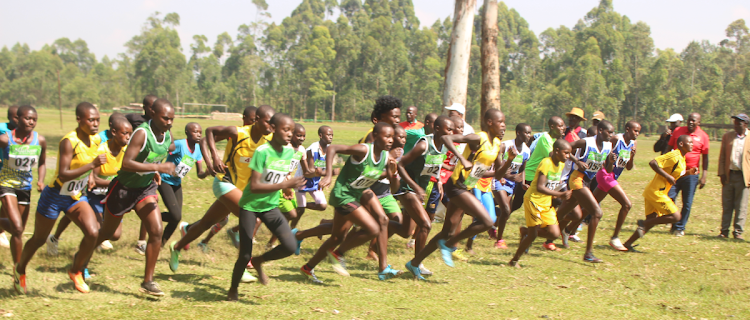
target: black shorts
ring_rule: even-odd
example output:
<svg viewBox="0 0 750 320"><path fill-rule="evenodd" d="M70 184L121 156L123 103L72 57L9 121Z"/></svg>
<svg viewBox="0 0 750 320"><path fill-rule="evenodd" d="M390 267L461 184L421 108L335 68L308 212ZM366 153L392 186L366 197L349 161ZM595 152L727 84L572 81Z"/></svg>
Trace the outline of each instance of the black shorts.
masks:
<svg viewBox="0 0 750 320"><path fill-rule="evenodd" d="M13 196L17 197L17 203L23 205L30 205L30 198L31 190L23 190L0 186L0 197L5 197L6 195Z"/></svg>
<svg viewBox="0 0 750 320"><path fill-rule="evenodd" d="M455 184L452 179L447 180L449 181L443 186L444 195L444 198L448 198L448 200L453 197L458 196L466 192L468 192L468 190L462 182Z"/></svg>
<svg viewBox="0 0 750 320"><path fill-rule="evenodd" d="M338 212L343 215L347 215L359 208L362 206L359 202L353 201L337 207L334 207L334 210Z"/></svg>
<svg viewBox="0 0 750 320"><path fill-rule="evenodd" d="M439 203L441 202L447 207L449 200L447 196L443 196L441 201L441 195L438 187L435 181L433 187L428 197L428 200L425 207L426 212L430 214L435 214Z"/></svg>
<svg viewBox="0 0 750 320"><path fill-rule="evenodd" d="M101 203L105 203L105 211L109 211L114 216L120 217L134 209L137 204L152 196L158 200L157 193L157 184L152 181L148 186L141 188L128 188L124 186L115 177L110 184L109 190L106 197Z"/></svg>

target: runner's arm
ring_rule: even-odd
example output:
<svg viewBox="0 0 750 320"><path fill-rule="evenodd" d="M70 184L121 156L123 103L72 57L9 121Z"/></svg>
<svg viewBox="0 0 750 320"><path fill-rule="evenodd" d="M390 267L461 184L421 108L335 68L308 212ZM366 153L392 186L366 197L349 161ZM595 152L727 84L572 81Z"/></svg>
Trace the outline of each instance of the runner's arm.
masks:
<svg viewBox="0 0 750 320"><path fill-rule="evenodd" d="M156 164L148 164L136 161L134 160L146 142L146 135L144 130L138 130L133 135L123 157L121 169L125 171L136 172L152 172L154 171L174 175L175 166L173 162L167 162Z"/></svg>
<svg viewBox="0 0 750 320"><path fill-rule="evenodd" d="M216 147L215 142L229 139L233 140L230 142L236 143L238 135L237 128L236 126L214 126L206 129L206 137L200 141L204 160L212 159L213 165L213 170L217 173L225 173L225 169L226 167L220 158ZM204 149L203 140L207 144Z"/></svg>
<svg viewBox="0 0 750 320"><path fill-rule="evenodd" d="M101 167L97 167L92 170L92 177L94 184L95 187L108 187L110 182L110 180L103 179L99 177L99 175L101 171ZM90 191L93 188L89 188Z"/></svg>
<svg viewBox="0 0 750 320"><path fill-rule="evenodd" d="M319 185L320 189L327 187L330 183L333 171L333 162L335 157L337 153L343 154L347 154L353 157L355 161L360 161L367 155L368 151L368 147L363 144L357 144L352 146L342 145L329 145L326 152L326 167L325 176L320 180Z"/></svg>
<svg viewBox="0 0 750 320"><path fill-rule="evenodd" d="M478 135L473 133L465 136L460 134L448 135L443 135L441 138L443 144L448 150L448 151L452 152L463 165L466 170L470 169L474 165L463 157L462 153L458 152L455 147L454 142L459 143L467 143L467 147L468 147L472 150L477 150L481 141L481 137Z"/></svg>
<svg viewBox="0 0 750 320"><path fill-rule="evenodd" d="M69 139L65 139L60 142L59 149L60 158L58 160L58 176L61 182L66 182L77 178L81 176L85 173L97 167L106 162L106 156L103 154L98 155L92 162L73 170L70 169L70 162L72 161L73 153L73 149Z"/></svg>
<svg viewBox="0 0 750 320"><path fill-rule="evenodd" d="M658 162L654 159L649 162L650 167L659 175L660 175L666 179L670 184L674 185L675 181L675 178L670 175L659 166Z"/></svg>
<svg viewBox="0 0 750 320"><path fill-rule="evenodd" d="M543 194L548 195L555 197L564 197L565 193L570 193L570 191L567 191L563 192L559 191L551 190L546 187L547 181L547 176L539 171L539 176L537 180L537 190L538 192Z"/></svg>
<svg viewBox="0 0 750 320"><path fill-rule="evenodd" d="M199 179L203 179L209 175L209 171L208 170L204 170L202 165L203 161L199 161L197 162L196 163L197 176Z"/></svg>
<svg viewBox="0 0 750 320"><path fill-rule="evenodd" d="M47 145L46 140L43 136L39 135L38 136L39 143L41 147L41 151L38 164L38 175L37 188L40 193L43 189L45 184L46 174L46 151Z"/></svg>
<svg viewBox="0 0 750 320"><path fill-rule="evenodd" d="M427 148L427 142L423 140L418 143L408 152L404 155L398 163L397 166L398 173L401 177L412 190L417 191L421 190L423 192L416 192L419 194L423 194L424 192L420 186L414 181L406 171L405 166L409 164L415 160L419 157L423 155Z"/></svg>

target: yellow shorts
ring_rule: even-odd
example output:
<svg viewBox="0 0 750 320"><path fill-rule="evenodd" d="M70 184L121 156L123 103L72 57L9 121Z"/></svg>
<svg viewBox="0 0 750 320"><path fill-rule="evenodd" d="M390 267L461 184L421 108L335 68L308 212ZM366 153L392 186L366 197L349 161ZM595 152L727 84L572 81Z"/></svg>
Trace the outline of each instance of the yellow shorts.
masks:
<svg viewBox="0 0 750 320"><path fill-rule="evenodd" d="M645 212L646 216L655 213L660 217L661 216L672 214L678 211L678 209L674 202L666 195L662 195L656 200L645 198Z"/></svg>
<svg viewBox="0 0 750 320"><path fill-rule="evenodd" d="M569 180L568 184L569 190L573 190L572 191L581 189L589 186L590 181L586 180L586 175L583 173L577 170L570 172Z"/></svg>
<svg viewBox="0 0 750 320"><path fill-rule="evenodd" d="M524 208L526 224L527 227L541 226L542 228L546 227L550 225L554 225L558 223L556 216L556 211L554 207L550 206L540 206L524 198Z"/></svg>

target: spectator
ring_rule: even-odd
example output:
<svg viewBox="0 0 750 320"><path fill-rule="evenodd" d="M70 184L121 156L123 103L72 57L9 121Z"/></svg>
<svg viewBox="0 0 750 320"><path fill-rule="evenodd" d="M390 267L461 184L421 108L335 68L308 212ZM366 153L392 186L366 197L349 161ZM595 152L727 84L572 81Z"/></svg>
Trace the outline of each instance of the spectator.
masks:
<svg viewBox="0 0 750 320"><path fill-rule="evenodd" d="M734 227L733 236L737 239L744 239L742 235L746 218L750 183L750 153L744 150L750 151L750 139L746 139L748 132L748 126L750 119L745 113L730 117L734 119L734 131L728 132L722 137L718 168L718 173L722 186L722 204L723 210L720 238L728 238L730 225L734 214Z"/></svg>
<svg viewBox="0 0 750 320"><path fill-rule="evenodd" d="M592 120L592 125L587 131L587 135L588 137L595 136L597 132L597 127L600 121L605 120L606 118L602 111L596 111L593 113Z"/></svg>
<svg viewBox="0 0 750 320"><path fill-rule="evenodd" d="M465 108L462 104L454 103L450 106L445 107L446 110L448 110L448 116L450 117L454 116L458 116L465 120L464 123L464 130L463 134L466 135L471 134L475 132L472 126L468 122L465 118Z"/></svg>
<svg viewBox="0 0 750 320"><path fill-rule="evenodd" d="M568 118L568 126L565 131L564 136L565 140L571 143L580 139L587 137L587 130L580 126L581 121L585 121L587 120L584 116L584 111L579 108L572 108L571 111L566 113L566 115Z"/></svg>
<svg viewBox="0 0 750 320"><path fill-rule="evenodd" d="M672 132L681 125L683 118L680 113L676 113L672 115L665 121L668 123L667 128L664 133L663 132L658 141L654 144L653 148L654 152L658 152L664 154L672 150L672 147L668 144L672 136Z"/></svg>
<svg viewBox="0 0 750 320"><path fill-rule="evenodd" d="M406 117L407 120L398 124L405 129L407 135L406 138L406 143L404 147L404 151L408 152L420 138L424 137L426 133L423 123L417 120L417 111L418 111L416 106L410 106L407 108Z"/></svg>

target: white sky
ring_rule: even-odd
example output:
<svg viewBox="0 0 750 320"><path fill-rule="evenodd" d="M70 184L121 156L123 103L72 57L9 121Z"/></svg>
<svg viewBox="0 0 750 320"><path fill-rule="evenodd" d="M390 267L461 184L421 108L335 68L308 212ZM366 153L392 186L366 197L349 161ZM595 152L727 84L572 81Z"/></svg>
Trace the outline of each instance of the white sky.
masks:
<svg viewBox="0 0 750 320"><path fill-rule="evenodd" d="M212 1L176 0L101 1L81 0L75 2L26 0L22 1L1 1L0 6L0 46L11 46L18 42L26 43L35 51L61 37L67 37L73 40L80 38L86 41L91 51L100 59L105 54L113 57L125 51L124 43L138 33L149 15L156 11L164 13L177 12L181 18L181 25L178 29L185 54L189 54L189 48L193 35L200 34L206 35L211 46L219 33L227 32L235 38L239 25L255 21L256 9L249 0L241 1L216 0ZM696 0L614 0L615 10L628 17L634 22L643 21L650 25L656 47L661 49L670 47L680 51L692 40L708 40L715 44L725 38L725 29L733 21L744 18L750 26L750 1L727 0L700 1ZM506 4L511 8L515 8L528 22L536 35L550 27L556 28L561 25L571 27L591 9L598 5L599 0L536 0L532 1L508 0ZM422 26L431 26L436 19L443 19L453 13L454 0L412 0ZM273 21L278 23L302 1L298 0L267 0ZM476 0L480 5L484 0Z"/></svg>

